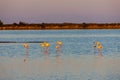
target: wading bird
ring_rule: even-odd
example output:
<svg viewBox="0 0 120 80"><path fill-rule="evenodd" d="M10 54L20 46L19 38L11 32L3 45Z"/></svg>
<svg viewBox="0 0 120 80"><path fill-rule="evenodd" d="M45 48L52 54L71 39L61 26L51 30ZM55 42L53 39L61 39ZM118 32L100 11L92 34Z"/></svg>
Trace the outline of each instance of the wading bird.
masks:
<svg viewBox="0 0 120 80"><path fill-rule="evenodd" d="M43 53L48 55L49 53L49 49L50 43L46 42L42 42L44 43L40 43L41 48L42 46L43 52Z"/></svg>
<svg viewBox="0 0 120 80"><path fill-rule="evenodd" d="M56 48L55 46L56 50L56 63L59 64L61 63L60 57L58 56L60 56L61 48L63 43L61 41L57 41L56 44Z"/></svg>
<svg viewBox="0 0 120 80"><path fill-rule="evenodd" d="M63 43L61 41L57 41L56 44L56 52L58 55L61 51L61 48Z"/></svg>
<svg viewBox="0 0 120 80"><path fill-rule="evenodd" d="M23 43L24 48L26 49L25 52L25 57L24 62L26 62L28 58L28 51L29 45L27 43Z"/></svg>
<svg viewBox="0 0 120 80"><path fill-rule="evenodd" d="M102 56L102 49L103 47L100 42L94 42L93 46L94 48L94 54L96 54L96 49L98 53L98 56Z"/></svg>

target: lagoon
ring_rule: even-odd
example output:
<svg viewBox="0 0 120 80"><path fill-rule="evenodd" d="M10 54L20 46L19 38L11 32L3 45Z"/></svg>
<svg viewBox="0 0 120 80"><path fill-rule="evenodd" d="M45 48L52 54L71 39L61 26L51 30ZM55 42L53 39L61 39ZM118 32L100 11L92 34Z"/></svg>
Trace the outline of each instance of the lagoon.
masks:
<svg viewBox="0 0 120 80"><path fill-rule="evenodd" d="M33 42L42 41L46 41L50 43L49 51L49 55L46 56L41 50L42 50L40 43L28 43L29 45L29 56L27 64L23 62L25 55L25 50L22 44L24 43L0 43L0 80L119 80L120 78L120 49L120 31L119 29L117 30L6 30L0 31L0 41L7 41L14 42L12 41L19 42L27 42L31 41ZM96 42L94 41L99 41L103 45L103 49L102 52L103 56L102 57L96 56L94 55L93 42ZM62 47L58 57L57 55L55 47L56 45L56 41L62 41L63 43Z"/></svg>

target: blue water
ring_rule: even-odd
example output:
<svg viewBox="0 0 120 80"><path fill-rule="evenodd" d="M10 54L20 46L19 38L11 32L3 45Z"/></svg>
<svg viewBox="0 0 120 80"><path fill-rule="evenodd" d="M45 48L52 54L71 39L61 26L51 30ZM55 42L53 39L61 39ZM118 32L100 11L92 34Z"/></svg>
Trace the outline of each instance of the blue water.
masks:
<svg viewBox="0 0 120 80"><path fill-rule="evenodd" d="M50 43L49 52L49 56L45 56L40 45L40 43L28 43L29 45L29 60L27 64L26 63L24 64L23 60L25 57L25 48L23 47L23 43L0 43L0 80L120 80L120 51L120 30L21 30L23 31L15 30L5 30L1 31L0 32L0 41L9 41L14 42L12 41L19 42L25 42L34 41L32 42L41 41L46 41ZM93 42L94 42L97 41L101 42L101 43L103 47L102 51L103 57L98 57L94 56ZM61 48L60 56L56 57L56 51L55 47L56 45L56 41L62 41L63 43L62 47Z"/></svg>
<svg viewBox="0 0 120 80"><path fill-rule="evenodd" d="M51 45L49 50L51 55L55 54L55 44L58 40L63 42L62 51L63 54L66 55L73 55L71 54L78 55L87 55L85 54L93 55L93 42L98 41L103 45L103 52L102 50L103 55L107 55L114 56L118 54L119 54L120 50L120 30L49 30L51 31L47 30L42 31L42 30L23 31L19 31L15 30L16 31L0 31L0 41L19 41L23 42L30 41L46 41L50 43ZM14 44L4 43L5 44L0 44L0 56L12 56L10 57L17 56L22 56L24 53L24 49L22 45L22 43L18 43ZM29 48L29 53L31 57L38 57L38 55L40 52L41 47L40 47L39 43L33 43L35 44L29 43L30 49ZM13 53L16 52L18 53Z"/></svg>

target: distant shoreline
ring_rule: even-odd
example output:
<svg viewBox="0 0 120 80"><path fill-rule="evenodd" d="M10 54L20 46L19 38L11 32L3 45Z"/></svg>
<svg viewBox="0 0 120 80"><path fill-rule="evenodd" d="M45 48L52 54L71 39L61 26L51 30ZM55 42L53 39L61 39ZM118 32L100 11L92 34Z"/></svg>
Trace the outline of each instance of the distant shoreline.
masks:
<svg viewBox="0 0 120 80"><path fill-rule="evenodd" d="M120 29L120 23L116 23L115 25L115 23L107 24L97 24L93 23L95 24L91 23L87 24L87 23L78 24L70 23L65 23L59 24L55 23L57 24L53 23L49 23L35 24L27 24L23 23L25 24L14 24L0 25L0 30L60 30L75 29Z"/></svg>

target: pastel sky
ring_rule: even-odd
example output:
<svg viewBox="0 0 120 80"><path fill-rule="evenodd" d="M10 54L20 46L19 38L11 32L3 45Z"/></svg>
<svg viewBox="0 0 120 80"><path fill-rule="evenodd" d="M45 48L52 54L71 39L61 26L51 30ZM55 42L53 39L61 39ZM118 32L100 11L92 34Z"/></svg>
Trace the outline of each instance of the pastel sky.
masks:
<svg viewBox="0 0 120 80"><path fill-rule="evenodd" d="M117 23L120 22L120 0L0 0L0 20L1 20L5 23L11 23L15 22L17 23L20 21L31 23L39 23L43 22L48 23L61 23L65 22L80 23L84 22L91 23L112 23L110 22L115 23L113 22Z"/></svg>

